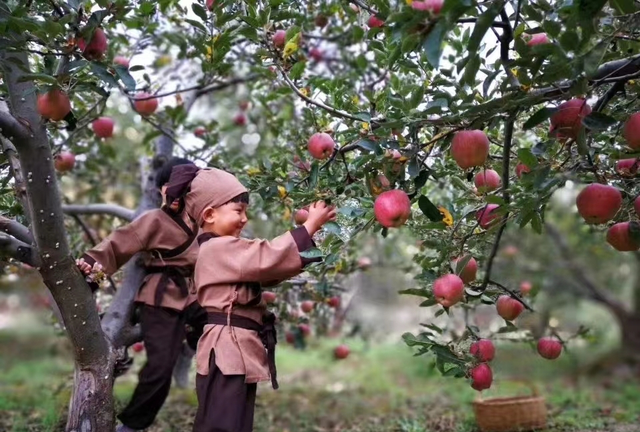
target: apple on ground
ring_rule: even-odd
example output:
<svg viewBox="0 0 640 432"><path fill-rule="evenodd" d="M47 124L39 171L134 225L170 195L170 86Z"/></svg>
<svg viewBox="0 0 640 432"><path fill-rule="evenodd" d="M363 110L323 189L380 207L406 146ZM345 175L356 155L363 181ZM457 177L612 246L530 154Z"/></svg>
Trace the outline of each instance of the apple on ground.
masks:
<svg viewBox="0 0 640 432"><path fill-rule="evenodd" d="M345 345L338 345L334 350L334 357L337 359L343 359L347 358L350 352L349 348Z"/></svg>
<svg viewBox="0 0 640 432"><path fill-rule="evenodd" d="M393 227L399 227L405 224L411 215L411 203L408 196L404 191L397 189L382 192L375 200L374 205L374 215L377 221L383 226L388 228Z"/></svg>
<svg viewBox="0 0 640 432"><path fill-rule="evenodd" d="M433 292L436 302L447 308L452 306L462 300L464 293L464 284L461 278L454 274L447 274L435 279L433 286Z"/></svg>

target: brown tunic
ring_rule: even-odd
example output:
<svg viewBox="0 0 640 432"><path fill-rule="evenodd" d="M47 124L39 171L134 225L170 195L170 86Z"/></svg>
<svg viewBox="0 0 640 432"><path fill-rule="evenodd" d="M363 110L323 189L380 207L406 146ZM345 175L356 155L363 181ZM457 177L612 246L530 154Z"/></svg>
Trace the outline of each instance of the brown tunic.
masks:
<svg viewBox="0 0 640 432"><path fill-rule="evenodd" d="M170 250L178 247L185 243L190 238L187 232L162 209L153 209L142 214L129 224L117 229L100 243L86 253L83 257L89 263L97 262L102 265L106 274L110 275L114 273L138 252L143 252L144 265L148 267L174 266L186 269L194 267L198 254L198 244L195 238L186 250L171 258L161 258L157 250ZM184 296L172 278L168 279L165 293L162 297L160 304L156 304L155 298L159 283L163 277L162 273L151 273L146 276L137 294L135 301L153 306L160 306L181 311L196 300L196 292L192 276L185 277L188 289L188 295ZM194 229L193 224L183 212L182 219L188 228Z"/></svg>
<svg viewBox="0 0 640 432"><path fill-rule="evenodd" d="M221 312L243 316L262 324L262 317L266 309L266 304L261 297L261 284L275 284L299 274L305 265L315 260L302 258L299 253L315 246L305 227L299 227L270 241L262 240L251 240L229 236L215 237L201 244L195 270L195 280L199 304L210 312ZM270 380L270 376L265 348L258 334L254 331L236 327L209 324L205 327L203 335L199 341L196 355L197 373L201 375L209 375L209 359L211 350L215 350L215 363L223 375L245 375L245 383L253 383Z"/></svg>

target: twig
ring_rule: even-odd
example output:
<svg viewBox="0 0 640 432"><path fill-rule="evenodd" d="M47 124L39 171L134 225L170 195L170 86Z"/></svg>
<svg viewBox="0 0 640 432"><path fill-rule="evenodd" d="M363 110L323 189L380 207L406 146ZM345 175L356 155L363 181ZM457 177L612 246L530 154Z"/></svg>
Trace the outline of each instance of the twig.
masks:
<svg viewBox="0 0 640 432"><path fill-rule="evenodd" d="M64 213L69 215L92 214L105 214L113 216L129 221L133 220L134 215L134 211L117 205L109 204L88 204L84 205L63 205L62 209Z"/></svg>
<svg viewBox="0 0 640 432"><path fill-rule="evenodd" d="M489 283L498 287L506 292L510 294L510 296L522 303L525 308L533 312L535 312L533 308L519 295L514 291L499 283L493 280L489 279L488 282Z"/></svg>
<svg viewBox="0 0 640 432"><path fill-rule="evenodd" d="M29 244L33 244L34 240L32 235L28 228L23 225L15 220L2 216L0 216L0 230L10 235L23 242Z"/></svg>
<svg viewBox="0 0 640 432"><path fill-rule="evenodd" d="M510 27L509 24L501 21L495 21L492 23L492 27L505 28ZM475 23L477 22L477 18L463 18L456 21L459 23Z"/></svg>
<svg viewBox="0 0 640 432"><path fill-rule="evenodd" d="M29 135L29 131L26 125L22 124L19 120L10 113L1 109L3 107L0 107L0 135L1 134L13 142L20 142L28 139Z"/></svg>

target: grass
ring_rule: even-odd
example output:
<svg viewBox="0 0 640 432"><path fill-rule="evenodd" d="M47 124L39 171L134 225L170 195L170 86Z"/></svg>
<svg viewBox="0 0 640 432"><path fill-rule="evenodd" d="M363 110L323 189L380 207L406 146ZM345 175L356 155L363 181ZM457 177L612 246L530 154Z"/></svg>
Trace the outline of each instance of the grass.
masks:
<svg viewBox="0 0 640 432"><path fill-rule="evenodd" d="M478 395L464 379L443 378L430 365L430 361L423 357L414 358L410 350L402 344L369 346L357 341L348 341L352 353L346 360L334 361L330 352L337 341L313 339L308 350L300 352L282 344L278 345L278 363L280 390L274 392L267 383L259 387L255 432L365 432L440 432L477 432L471 404ZM508 396L528 393L532 391L518 377L526 377L536 384L539 392L546 397L549 415L549 432L569 431L592 432L640 432L640 414L640 388L637 382L586 379L573 373L574 363L569 355L552 362L543 360L526 349L499 346L493 365L495 376L494 386L483 397ZM72 365L60 353L65 351L51 333L24 335L0 333L0 430L10 432L55 432L63 430L66 408L72 377ZM189 431L196 407L196 400L193 389L174 389L150 432ZM126 403L135 385L136 371L143 363L144 355L135 358L135 369L118 379L114 391L118 408Z"/></svg>

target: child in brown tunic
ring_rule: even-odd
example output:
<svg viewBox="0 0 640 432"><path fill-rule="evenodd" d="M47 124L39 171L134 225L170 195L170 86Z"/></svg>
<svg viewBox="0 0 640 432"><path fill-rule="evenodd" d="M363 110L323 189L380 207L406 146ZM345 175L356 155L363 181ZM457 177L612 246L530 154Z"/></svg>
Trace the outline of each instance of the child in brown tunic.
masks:
<svg viewBox="0 0 640 432"><path fill-rule="evenodd" d="M305 224L270 241L242 239L239 235L247 220L248 193L244 186L231 174L217 169L201 169L187 166L174 168L167 190L168 200L184 196L186 210L197 222L204 233L197 238L200 245L195 271L195 278L198 300L208 313L208 323L198 343L196 358L197 366L196 387L198 406L193 432L252 432L256 390L258 382L271 380L273 387L277 388L275 364L275 316L266 310L266 304L262 298L262 286L277 284L300 273L305 265L312 261L301 257L300 253L315 246L311 236L327 222L336 218L335 209L320 201L309 206L309 216Z"/></svg>
<svg viewBox="0 0 640 432"><path fill-rule="evenodd" d="M169 393L173 371L185 338L185 323L194 328L195 338L189 337L190 346L195 350L195 344L206 322L206 312L198 305L193 278L193 272L198 252L197 236L199 228L183 209L185 203L178 201L163 202L162 208L145 212L129 224L116 230L95 247L88 251L77 262L79 268L86 275L102 270L109 275L114 273L137 253L142 251L147 275L139 288L135 300L140 313L140 323L148 361L139 372L139 381L128 405L118 417L123 424L119 427L118 432L127 432L145 429L151 425ZM174 158L163 167L156 178L156 186L164 193L172 168L176 166L196 166L186 159ZM97 289L97 284L91 284L93 290Z"/></svg>

